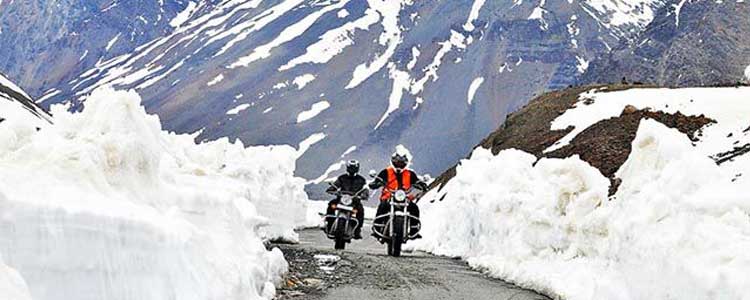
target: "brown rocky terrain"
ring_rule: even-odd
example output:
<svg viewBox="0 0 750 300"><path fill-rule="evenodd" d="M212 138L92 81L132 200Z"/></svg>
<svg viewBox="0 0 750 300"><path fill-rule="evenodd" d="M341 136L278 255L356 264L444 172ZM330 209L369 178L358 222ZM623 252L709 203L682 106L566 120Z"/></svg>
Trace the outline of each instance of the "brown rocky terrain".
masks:
<svg viewBox="0 0 750 300"><path fill-rule="evenodd" d="M616 172L629 156L632 143L641 120L646 119L653 119L671 128L675 128L693 140L700 136L700 129L706 125L715 121L703 116L687 116L680 113L671 114L647 109L639 110L631 106L626 107L620 116L600 121L583 131L567 145L557 150L547 153L543 152L573 129L572 127L561 130L550 130L550 123L580 101L579 95L593 89L603 89L607 91L616 91L629 89L634 87L643 88L654 88L651 86L635 85L609 85L607 86L592 86L571 88L560 91L551 92L538 97L516 112L509 115L503 124L476 147L490 148L494 155L503 150L514 148L533 154L538 157L562 158L578 155L582 159L601 171L611 181L610 194L614 194L620 182L615 176ZM441 188L455 175L455 166L437 178L431 186Z"/></svg>

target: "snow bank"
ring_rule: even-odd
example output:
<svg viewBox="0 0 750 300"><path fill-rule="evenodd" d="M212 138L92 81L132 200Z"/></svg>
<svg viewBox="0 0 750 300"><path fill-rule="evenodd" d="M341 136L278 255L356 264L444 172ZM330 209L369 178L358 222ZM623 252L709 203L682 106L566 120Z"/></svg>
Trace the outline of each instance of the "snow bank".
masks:
<svg viewBox="0 0 750 300"><path fill-rule="evenodd" d="M17 271L5 265L0 256L0 295L6 300L30 300L31 298L26 285L23 279L18 273Z"/></svg>
<svg viewBox="0 0 750 300"><path fill-rule="evenodd" d="M292 228L306 224L304 180L293 177L295 150L288 146L244 148L242 144L223 140L195 145L193 136L170 134L162 131L158 117L146 115L137 93L98 89L85 102L86 107L82 113L70 114L61 106L53 107L55 125L47 125L39 131L23 130L0 123L0 133L14 132L17 140L0 148L0 250L6 263L22 274L34 299L267 299L275 294L274 284L287 267L280 250L267 251L262 243L264 239L298 239Z"/></svg>
<svg viewBox="0 0 750 300"><path fill-rule="evenodd" d="M440 192L432 191L425 200L438 199L447 193L443 201L423 201L424 239L410 246L437 254L464 257L473 267L485 270L491 275L563 299L749 299L750 279L747 275L750 263L750 208L744 183L732 182L734 174L727 172L693 147L687 137L654 121L646 120L641 123L630 157L617 174L624 181L614 198L607 200L608 180L595 169L578 158L536 160L534 156L517 150L506 150L493 157L489 150L478 149L458 167L456 177Z"/></svg>

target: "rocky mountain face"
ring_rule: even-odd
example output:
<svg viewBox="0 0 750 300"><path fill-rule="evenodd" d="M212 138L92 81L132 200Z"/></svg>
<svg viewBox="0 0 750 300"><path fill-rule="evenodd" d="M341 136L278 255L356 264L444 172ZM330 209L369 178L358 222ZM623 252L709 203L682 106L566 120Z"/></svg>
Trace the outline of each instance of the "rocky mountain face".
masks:
<svg viewBox="0 0 750 300"><path fill-rule="evenodd" d="M684 0L660 8L654 19L636 39L629 43L621 44L610 53L594 61L581 82L586 83L602 83L619 82L623 78L631 82L642 82L670 86L702 86L722 84L734 84L743 79L746 70L750 70L750 4L744 1L690 1Z"/></svg>
<svg viewBox="0 0 750 300"><path fill-rule="evenodd" d="M481 0L439 1L391 0L250 0L196 1L161 0L123 1L2 1L0 7L0 52L0 67L46 105L68 101L77 106L82 96L103 85L136 89L144 98L148 111L158 113L168 129L179 132L200 132L199 140L227 137L251 144L290 144L299 147L297 174L315 183L334 175L344 159L361 159L365 169L383 167L394 147L403 143L415 155L414 166L418 171L436 174L452 165L504 120L506 116L540 93L602 78L609 71L606 59L628 51L624 48L656 32L654 22L662 22L679 3L686 14L712 3L659 0L597 1L592 0L490 1ZM680 29L693 24L684 17Z"/></svg>
<svg viewBox="0 0 750 300"><path fill-rule="evenodd" d="M88 70L99 65L104 61L123 54L131 52L137 47L174 29L168 24L170 19L175 17L180 7L179 1L134 0L125 1L33 0L22 1L12 0L0 0L0 54L0 69L37 99L45 95L56 95L58 89Z"/></svg>
<svg viewBox="0 0 750 300"><path fill-rule="evenodd" d="M611 92L626 91L630 89L654 88L653 86L629 85L610 85L606 86L592 86L572 88L548 93L536 98L517 112L510 114L502 126L491 134L477 146L489 149L496 155L502 150L517 149L530 153L540 158L565 158L577 155L611 180L610 195L615 193L620 183L615 174L630 155L632 142L635 138L641 120L648 119L654 120L679 131L695 141L701 129L716 121L701 115L685 115L679 112L671 113L627 106L618 116L598 122L582 131L566 146L553 150L553 146L575 128L569 127L563 130L552 129L551 124L566 111L583 104L579 103L586 93L598 91ZM455 169L451 168L436 179L432 186L440 187L447 183L455 174Z"/></svg>

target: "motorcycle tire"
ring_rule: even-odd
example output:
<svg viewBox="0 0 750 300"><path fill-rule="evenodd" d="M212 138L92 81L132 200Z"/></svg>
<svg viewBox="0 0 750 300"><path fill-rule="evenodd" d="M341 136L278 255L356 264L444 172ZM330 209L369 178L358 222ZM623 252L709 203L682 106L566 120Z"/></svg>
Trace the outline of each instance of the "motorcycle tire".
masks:
<svg viewBox="0 0 750 300"><path fill-rule="evenodd" d="M346 246L346 241L344 237L345 236L346 226L346 220L343 219L339 219L337 225L336 223L335 242L335 247L333 247L337 250L344 250Z"/></svg>
<svg viewBox="0 0 750 300"><path fill-rule="evenodd" d="M401 247L403 243L403 219L399 217L395 218L393 226L394 230L393 234L389 243L389 247L388 254L394 257L399 257L401 253Z"/></svg>

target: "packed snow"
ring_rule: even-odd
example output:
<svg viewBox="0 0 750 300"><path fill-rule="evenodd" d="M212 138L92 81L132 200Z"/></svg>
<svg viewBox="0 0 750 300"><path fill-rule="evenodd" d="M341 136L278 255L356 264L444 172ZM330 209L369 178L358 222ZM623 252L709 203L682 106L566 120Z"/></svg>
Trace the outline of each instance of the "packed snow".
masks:
<svg viewBox="0 0 750 300"><path fill-rule="evenodd" d="M163 131L158 117L146 114L136 93L103 88L95 90L87 99L83 113L70 113L64 106L53 106L54 125L47 123L37 132L38 122L0 122L4 142L0 151L0 254L6 265L16 270L21 277L0 262L0 289L5 299L6 291L18 299L25 299L23 278L33 299L270 299L275 293L274 284L287 267L280 250L267 251L262 241L271 239L298 240L294 228L308 224L304 180L293 176L297 151L289 146L245 147L240 143L229 143L227 139L195 145L194 135L177 135Z"/></svg>
<svg viewBox="0 0 750 300"><path fill-rule="evenodd" d="M749 93L747 88L669 90L654 89L599 93L594 103L569 110L562 120L575 120L581 127L607 115L603 106L614 102L621 97L632 104L646 98L654 109L663 109L664 102L688 114L703 113L719 122L705 128L701 140L695 145L686 135L653 120L641 120L629 157L615 175L623 181L614 197L608 197L609 180L577 156L561 159L538 159L533 155L514 149L501 151L496 157L487 149L479 148L457 167L457 175L440 191L431 191L421 203L423 217L423 238L410 247L442 255L466 258L471 266L491 275L560 299L578 300L617 299L748 299L750 257L750 204L747 200L748 178L737 173L750 171L750 159L739 157L733 167L718 166L705 149L719 148L728 140L748 140L748 133L741 133L749 124L739 116L748 115L736 98Z"/></svg>
<svg viewBox="0 0 750 300"><path fill-rule="evenodd" d="M0 295L7 300L30 300L32 299L27 286L24 280L17 271L4 264L1 255L0 257ZM4 201L2 193L0 195L0 201Z"/></svg>
<svg viewBox="0 0 750 300"><path fill-rule="evenodd" d="M302 112L298 114L297 119L297 123L301 123L311 119L315 117L330 107L330 103L327 101L321 101L312 105L310 109Z"/></svg>

